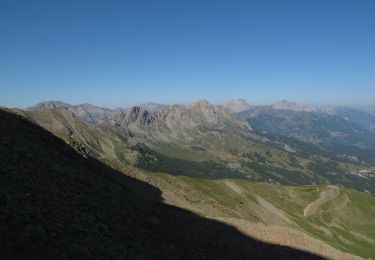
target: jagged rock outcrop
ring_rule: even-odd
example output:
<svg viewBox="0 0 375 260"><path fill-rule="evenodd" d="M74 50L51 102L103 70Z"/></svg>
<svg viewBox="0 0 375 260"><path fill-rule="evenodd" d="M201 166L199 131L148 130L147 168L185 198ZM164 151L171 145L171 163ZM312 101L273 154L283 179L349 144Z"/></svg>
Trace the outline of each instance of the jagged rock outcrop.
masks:
<svg viewBox="0 0 375 260"><path fill-rule="evenodd" d="M136 124L140 126L145 125L147 126L153 123L156 119L155 114L148 112L145 108L141 107L131 107L128 111L128 112L114 117L109 120L113 125L118 126L127 127L127 126Z"/></svg>
<svg viewBox="0 0 375 260"><path fill-rule="evenodd" d="M199 100L186 105L172 105L158 112L149 112L142 107L131 107L127 113L114 116L105 122L112 125L126 128L139 135L147 135L148 138L154 138L164 140L171 140L180 138L188 140L200 135L205 131L230 131L241 132L245 134L252 131L251 126L245 121L234 115L227 109L213 105L204 100Z"/></svg>

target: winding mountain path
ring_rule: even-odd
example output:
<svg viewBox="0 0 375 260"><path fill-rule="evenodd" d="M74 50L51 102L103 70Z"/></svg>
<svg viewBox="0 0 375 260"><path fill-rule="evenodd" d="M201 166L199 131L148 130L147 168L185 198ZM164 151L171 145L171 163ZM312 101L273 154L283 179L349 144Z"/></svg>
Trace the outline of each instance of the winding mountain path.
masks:
<svg viewBox="0 0 375 260"><path fill-rule="evenodd" d="M303 213L304 217L308 217L316 213L317 209L324 204L338 197L340 193L340 189L336 186L331 185L327 185L326 189L320 193L320 197L316 200L308 204L305 208Z"/></svg>

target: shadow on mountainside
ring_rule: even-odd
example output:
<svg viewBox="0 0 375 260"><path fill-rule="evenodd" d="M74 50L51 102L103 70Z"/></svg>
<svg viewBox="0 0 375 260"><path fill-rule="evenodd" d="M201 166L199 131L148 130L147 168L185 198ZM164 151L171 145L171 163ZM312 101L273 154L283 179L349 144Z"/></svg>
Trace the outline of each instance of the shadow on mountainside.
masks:
<svg viewBox="0 0 375 260"><path fill-rule="evenodd" d="M116 171L93 158L84 158L64 142L38 126L10 112L0 110L0 255L33 258L44 256L67 258L90 257L152 259L265 259L273 257L279 259L317 259L321 257L299 250L265 243L246 236L230 226L204 218L182 209L162 203L160 190L148 184L124 175Z"/></svg>

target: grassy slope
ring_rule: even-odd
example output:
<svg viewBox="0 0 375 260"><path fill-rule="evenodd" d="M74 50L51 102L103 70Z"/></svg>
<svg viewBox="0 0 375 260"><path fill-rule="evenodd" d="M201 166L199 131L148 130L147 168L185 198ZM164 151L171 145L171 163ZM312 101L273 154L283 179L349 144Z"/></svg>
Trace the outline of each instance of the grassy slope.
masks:
<svg viewBox="0 0 375 260"><path fill-rule="evenodd" d="M193 178L182 176L173 176L161 173L145 173L144 178L161 189L167 202L184 207L206 216L230 218L236 218L268 225L286 226L302 231L311 236L321 240L342 251L364 257L374 257L375 233L372 228L375 224L375 197L349 189L341 189L338 197L318 207L316 213L308 217L303 216L304 209L310 203L319 198L321 192L329 188L325 186L302 186L296 187L267 184L238 179L229 179L213 180ZM264 207L259 201L259 196L270 203L284 214L284 219L271 210Z"/></svg>

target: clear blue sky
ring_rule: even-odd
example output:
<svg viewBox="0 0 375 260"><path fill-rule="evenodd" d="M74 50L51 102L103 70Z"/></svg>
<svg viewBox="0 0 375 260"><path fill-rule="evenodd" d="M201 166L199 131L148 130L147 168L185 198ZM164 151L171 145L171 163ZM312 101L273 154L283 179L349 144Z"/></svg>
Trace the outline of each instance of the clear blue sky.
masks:
<svg viewBox="0 0 375 260"><path fill-rule="evenodd" d="M237 1L179 0L86 1L72 0L57 1L1 0L0 5L0 105L25 107L43 100L61 100L71 103L88 102L111 107L150 101L169 103L183 103L198 98L205 98L214 103L220 103L231 98L243 97L252 103L262 104L287 99L303 103L318 104L375 105L375 1L349 0L300 0L296 1L280 0Z"/></svg>

